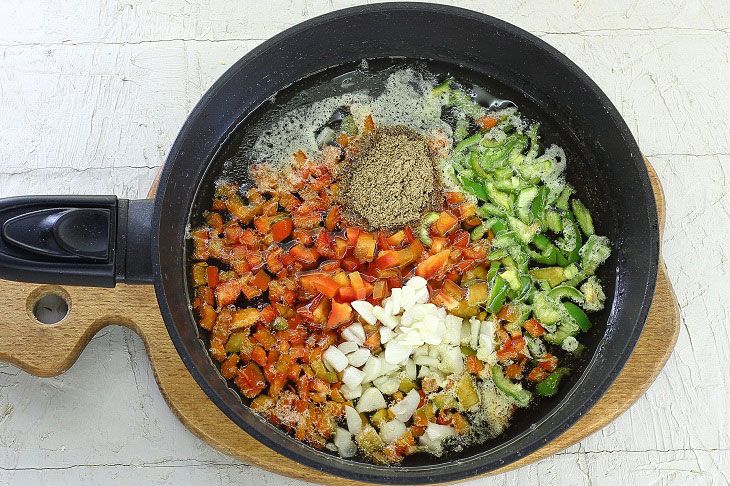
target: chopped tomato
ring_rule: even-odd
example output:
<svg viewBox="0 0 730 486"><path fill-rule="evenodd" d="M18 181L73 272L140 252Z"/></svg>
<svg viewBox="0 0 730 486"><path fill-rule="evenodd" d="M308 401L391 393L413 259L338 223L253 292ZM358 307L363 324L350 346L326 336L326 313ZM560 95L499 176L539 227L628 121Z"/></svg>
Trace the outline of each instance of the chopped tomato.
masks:
<svg viewBox="0 0 730 486"><path fill-rule="evenodd" d="M271 227L272 236L275 241L280 242L285 240L292 233L293 229L293 223L291 218L285 218L274 223Z"/></svg>
<svg viewBox="0 0 730 486"><path fill-rule="evenodd" d="M528 381L539 382L544 380L550 374L542 368L538 366L532 369L526 378Z"/></svg>
<svg viewBox="0 0 730 486"><path fill-rule="evenodd" d="M346 240L338 236L334 240L334 259L340 260L345 257L348 249L348 245Z"/></svg>
<svg viewBox="0 0 730 486"><path fill-rule="evenodd" d="M465 199L464 195L460 192L450 192L452 191L444 193L445 197L445 198L448 205L452 205L460 203L464 201Z"/></svg>
<svg viewBox="0 0 730 486"><path fill-rule="evenodd" d="M443 250L448 242L447 238L443 237L433 237L432 240L432 244L430 250L431 254L435 254Z"/></svg>
<svg viewBox="0 0 730 486"><path fill-rule="evenodd" d="M515 380L519 379L521 376L521 368L518 364L514 363L506 367L504 374L509 378Z"/></svg>
<svg viewBox="0 0 730 486"><path fill-rule="evenodd" d="M387 296L388 289L387 282L383 280L377 280L374 285L373 292L373 299L380 300Z"/></svg>
<svg viewBox="0 0 730 486"><path fill-rule="evenodd" d="M401 230L386 238L388 244L394 247L399 245L405 240L406 236L405 231Z"/></svg>
<svg viewBox="0 0 730 486"><path fill-rule="evenodd" d="M359 261L356 258L352 257L347 257L342 260L341 265L343 269L349 271L353 271L357 269L360 265Z"/></svg>
<svg viewBox="0 0 730 486"><path fill-rule="evenodd" d="M363 136L367 135L375 129L375 125L373 120L372 115L369 114L365 119L363 127Z"/></svg>

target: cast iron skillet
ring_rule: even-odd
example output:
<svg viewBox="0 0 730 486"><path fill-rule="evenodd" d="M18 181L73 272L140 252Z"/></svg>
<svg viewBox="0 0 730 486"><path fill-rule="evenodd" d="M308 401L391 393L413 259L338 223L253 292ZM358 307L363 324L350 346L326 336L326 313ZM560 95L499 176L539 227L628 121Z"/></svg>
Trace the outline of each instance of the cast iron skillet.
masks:
<svg viewBox="0 0 730 486"><path fill-rule="evenodd" d="M159 305L172 340L188 370L212 401L242 429L274 450L298 462L328 473L358 480L393 484L428 483L458 480L498 468L532 452L570 427L597 402L625 364L642 330L650 305L656 280L659 248L657 213L648 175L635 140L608 97L574 64L545 42L503 21L463 9L419 3L395 3L352 8L321 16L286 30L245 55L211 87L186 120L167 158L154 202L118 200L113 197L25 197L0 200L0 277L31 282L111 287L118 283L154 283ZM288 86L331 67L359 61L394 57L431 60L507 88L523 110L531 112L554 128L548 130L568 151L568 178L593 211L598 230L610 238L615 248L602 277L607 286L607 310L596 318L594 329L587 337L590 352L579 373L574 373L558 395L542 402L540 408L519 413L504 435L483 445L437 459L420 455L407 459L402 467L383 467L340 458L302 444L253 414L219 374L199 336L189 305L185 232L193 208L209 203L209 184L217 171L216 154L243 121L266 100Z"/></svg>

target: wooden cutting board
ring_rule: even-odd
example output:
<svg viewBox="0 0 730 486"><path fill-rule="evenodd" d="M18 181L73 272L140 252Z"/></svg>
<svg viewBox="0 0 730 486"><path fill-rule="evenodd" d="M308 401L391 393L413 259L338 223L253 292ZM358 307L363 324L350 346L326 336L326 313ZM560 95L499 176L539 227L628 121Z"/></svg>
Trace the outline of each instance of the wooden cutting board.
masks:
<svg viewBox="0 0 730 486"><path fill-rule="evenodd" d="M11 363L36 376L54 376L62 373L70 367L93 335L106 325L119 324L129 327L139 334L144 342L160 389L171 408L186 427L213 447L246 463L284 475L318 483L359 484L354 481L344 480L301 465L274 452L245 433L216 407L198 386L180 359L169 336L159 311L153 287L120 285L113 289L105 289L20 283L0 280L0 307L3 311L0 326L0 360ZM676 298L667 276L664 264L660 258L658 278L654 298L646 324L634 351L622 372L600 401L570 429L534 453L488 474L497 474L537 461L566 448L605 426L629 408L648 388L664 366L675 344L679 330L679 314ZM33 307L39 298L49 293L62 296L69 304L69 313L61 322L51 325L40 324L33 316ZM646 161L657 202L661 230L664 226L665 212L664 196L657 175Z"/></svg>

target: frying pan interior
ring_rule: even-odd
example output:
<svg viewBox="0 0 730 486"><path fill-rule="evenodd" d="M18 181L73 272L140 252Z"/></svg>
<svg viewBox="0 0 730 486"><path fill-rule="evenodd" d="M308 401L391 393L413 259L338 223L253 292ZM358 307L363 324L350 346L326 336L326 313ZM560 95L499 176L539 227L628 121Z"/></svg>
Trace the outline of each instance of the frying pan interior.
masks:
<svg viewBox="0 0 730 486"><path fill-rule="evenodd" d="M530 453L568 428L600 398L626 361L639 336L653 295L658 255L657 215L648 177L635 141L613 106L588 77L562 55L534 37L502 21L461 9L423 4L390 4L349 9L311 20L274 37L238 62L211 88L192 113L171 150L158 190L156 214L159 218L159 232L153 231L153 259L157 276L157 296L171 336L184 362L207 395L238 425L276 451L316 469L355 479L387 483L415 483L451 481L494 469ZM186 226L200 223L202 210L210 205L215 180L222 175L237 182L246 183L247 149L266 123L294 105L337 93L331 78L351 72L366 57L373 72L412 65L441 77L452 76L463 84L481 86L498 98L512 100L527 117L540 121L543 142L559 144L566 150L568 180L592 211L598 233L609 237L615 250L599 276L606 286L607 308L593 318L594 326L583 339L589 350L583 360L572 364L574 371L557 396L541 401L538 407L518 411L505 434L486 443L438 458L418 454L406 459L401 467L380 467L313 450L257 417L222 377L208 356L206 339L200 337L189 307L190 289L187 276L189 244L184 238Z"/></svg>

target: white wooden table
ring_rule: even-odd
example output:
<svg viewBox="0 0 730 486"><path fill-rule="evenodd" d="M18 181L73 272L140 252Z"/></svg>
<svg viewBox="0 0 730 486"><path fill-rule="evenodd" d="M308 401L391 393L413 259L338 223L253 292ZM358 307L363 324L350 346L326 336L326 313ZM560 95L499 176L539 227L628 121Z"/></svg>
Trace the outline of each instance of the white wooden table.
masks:
<svg viewBox="0 0 730 486"><path fill-rule="evenodd" d="M730 291L730 179L730 5L727 0L555 0L548 2L467 0L448 2L489 13L529 30L567 54L600 85L620 110L663 181L669 207L663 252L682 312L682 327L677 347L662 374L644 397L617 421L574 447L529 467L471 484L600 485L632 484L715 485L730 482L730 332L728 306ZM340 0L5 0L0 8L0 195L110 193L129 198L144 196L186 116L208 86L236 60L265 39L306 18L360 2ZM124 328L112 327L99 332L69 372L52 379L34 378L9 365L0 365L0 484L299 484L232 460L199 441L178 422L159 393L140 338Z"/></svg>

